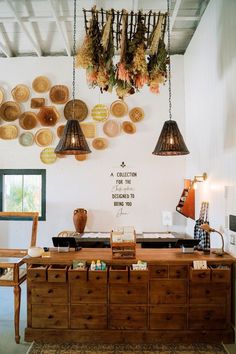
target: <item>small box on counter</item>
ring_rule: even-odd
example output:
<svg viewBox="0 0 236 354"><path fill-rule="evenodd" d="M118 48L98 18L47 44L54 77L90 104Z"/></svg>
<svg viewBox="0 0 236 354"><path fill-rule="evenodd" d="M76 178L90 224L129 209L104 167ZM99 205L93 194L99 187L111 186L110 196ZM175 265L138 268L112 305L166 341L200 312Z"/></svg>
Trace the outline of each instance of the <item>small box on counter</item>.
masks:
<svg viewBox="0 0 236 354"><path fill-rule="evenodd" d="M89 270L93 271L98 270L106 270L107 266L106 268L106 263L102 261L98 260L95 262L96 261L92 261L90 266Z"/></svg>
<svg viewBox="0 0 236 354"><path fill-rule="evenodd" d="M136 264L132 264L132 270L147 270L147 262L146 262L139 260Z"/></svg>
<svg viewBox="0 0 236 354"><path fill-rule="evenodd" d="M84 260L73 260L73 269L86 269L86 261Z"/></svg>

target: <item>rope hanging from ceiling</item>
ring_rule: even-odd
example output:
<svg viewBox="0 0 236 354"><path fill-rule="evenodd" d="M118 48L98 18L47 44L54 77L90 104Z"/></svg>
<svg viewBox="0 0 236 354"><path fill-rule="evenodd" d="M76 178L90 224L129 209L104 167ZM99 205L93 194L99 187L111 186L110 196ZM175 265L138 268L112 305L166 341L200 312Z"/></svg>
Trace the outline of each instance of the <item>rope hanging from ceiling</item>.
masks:
<svg viewBox="0 0 236 354"><path fill-rule="evenodd" d="M86 69L87 80L90 87L99 87L101 92L106 91L112 92L114 87L119 98L123 98L140 90L144 85L148 85L151 91L155 93L159 93L159 85L165 83L167 76L167 69L168 59L166 47L164 42L166 27L167 13L155 12L143 13L140 11L135 14L132 10L130 13L125 10L117 11L113 9L107 10L102 9L98 10L94 7L90 10L83 10L84 14L84 22L86 34L82 45L77 52L76 61L76 66ZM115 57L115 51L119 52L119 58Z"/></svg>

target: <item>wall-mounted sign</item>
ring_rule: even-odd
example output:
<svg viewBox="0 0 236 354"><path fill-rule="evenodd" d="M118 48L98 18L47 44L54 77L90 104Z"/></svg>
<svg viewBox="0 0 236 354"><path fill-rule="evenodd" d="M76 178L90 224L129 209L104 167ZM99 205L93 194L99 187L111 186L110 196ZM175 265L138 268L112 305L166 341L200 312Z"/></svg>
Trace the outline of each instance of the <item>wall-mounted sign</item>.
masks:
<svg viewBox="0 0 236 354"><path fill-rule="evenodd" d="M114 170L110 172L110 177L112 181L111 196L113 207L115 211L115 216L118 217L124 216L130 214L131 210L134 205L135 201L135 181L138 175L136 171L131 171L123 161L120 166L121 167L114 168Z"/></svg>

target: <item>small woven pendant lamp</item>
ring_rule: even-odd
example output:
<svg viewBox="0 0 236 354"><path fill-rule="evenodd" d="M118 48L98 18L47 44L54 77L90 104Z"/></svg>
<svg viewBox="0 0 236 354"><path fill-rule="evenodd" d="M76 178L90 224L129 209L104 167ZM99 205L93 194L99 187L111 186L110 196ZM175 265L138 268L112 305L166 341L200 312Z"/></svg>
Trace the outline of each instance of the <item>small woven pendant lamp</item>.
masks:
<svg viewBox="0 0 236 354"><path fill-rule="evenodd" d="M155 148L152 154L156 155L165 156L169 156L186 155L190 153L186 146L184 140L180 131L178 127L177 122L172 120L172 114L171 107L172 109L171 100L171 74L170 51L170 0L167 0L168 22L167 26L168 38L168 55L169 59L168 70L169 95L169 120L164 122L164 126L163 127L159 138Z"/></svg>
<svg viewBox="0 0 236 354"><path fill-rule="evenodd" d="M55 153L61 155L74 155L87 154L92 152L90 150L84 135L80 126L79 121L75 117L75 109L74 105L75 99L75 65L76 43L76 0L74 0L74 21L73 44L73 73L72 90L73 104L72 117L67 122L62 136L56 148L55 149Z"/></svg>

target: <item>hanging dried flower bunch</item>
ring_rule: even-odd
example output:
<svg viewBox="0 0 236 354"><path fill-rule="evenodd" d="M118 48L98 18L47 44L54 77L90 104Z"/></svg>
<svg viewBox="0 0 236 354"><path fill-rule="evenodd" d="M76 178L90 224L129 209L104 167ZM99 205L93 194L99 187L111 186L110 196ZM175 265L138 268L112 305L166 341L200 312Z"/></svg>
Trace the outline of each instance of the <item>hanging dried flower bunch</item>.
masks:
<svg viewBox="0 0 236 354"><path fill-rule="evenodd" d="M86 35L83 44L79 49L76 58L77 67L86 69L87 80L90 87L99 87L102 93L104 91L112 92L114 87L117 94L121 99L142 89L144 85L148 85L152 93L159 93L160 84L165 83L167 75L167 70L166 66L168 61L164 40L165 29L166 25L166 14L152 14L155 16L152 27L152 32L150 29L150 20L152 13L144 14L140 11L136 14L132 12L129 14L125 9L121 12L112 10L106 11L102 10L98 11L95 7L90 10L84 10L85 14ZM120 50L120 56L117 65L114 65L113 61L115 54L115 44L116 42L116 48ZM86 12L92 13L90 21L86 21ZM148 24L146 27L146 20L148 16ZM156 22L156 15L158 19Z"/></svg>

